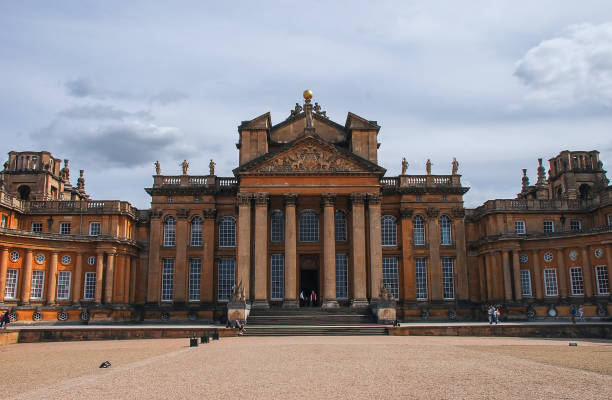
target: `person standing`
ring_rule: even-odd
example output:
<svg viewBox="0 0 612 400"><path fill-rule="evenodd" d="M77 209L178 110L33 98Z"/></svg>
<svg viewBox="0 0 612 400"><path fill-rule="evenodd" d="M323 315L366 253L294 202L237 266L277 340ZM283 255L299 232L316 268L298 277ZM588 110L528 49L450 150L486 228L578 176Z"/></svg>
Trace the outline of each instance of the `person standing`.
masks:
<svg viewBox="0 0 612 400"><path fill-rule="evenodd" d="M304 292L305 291L301 290L300 295L300 307L304 307L305 305L305 299Z"/></svg>
<svg viewBox="0 0 612 400"><path fill-rule="evenodd" d="M585 322L584 315L584 306L581 304L579 307L578 311L579 319L580 322Z"/></svg>
<svg viewBox="0 0 612 400"><path fill-rule="evenodd" d="M311 306L316 306L317 296L315 290L312 290L311 295Z"/></svg>
<svg viewBox="0 0 612 400"><path fill-rule="evenodd" d="M495 307L494 309L493 305L489 305L491 306L488 306L488 318L490 326L493 323L494 319Z"/></svg>
<svg viewBox="0 0 612 400"><path fill-rule="evenodd" d="M498 307L494 309L494 312L495 324L498 324L501 315L500 311L500 307L498 305Z"/></svg>
<svg viewBox="0 0 612 400"><path fill-rule="evenodd" d="M572 323L572 324L576 324L576 315L577 311L575 305L571 305L570 310L570 319Z"/></svg>
<svg viewBox="0 0 612 400"><path fill-rule="evenodd" d="M3 329L6 329L8 325L11 321L9 312L7 311L2 315L2 319L3 325L2 324Z"/></svg>

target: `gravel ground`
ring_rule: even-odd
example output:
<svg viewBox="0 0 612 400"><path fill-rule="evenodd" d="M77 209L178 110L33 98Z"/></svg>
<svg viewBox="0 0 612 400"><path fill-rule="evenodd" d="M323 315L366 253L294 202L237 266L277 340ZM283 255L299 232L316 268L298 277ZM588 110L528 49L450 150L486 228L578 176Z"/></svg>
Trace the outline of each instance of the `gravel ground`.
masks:
<svg viewBox="0 0 612 400"><path fill-rule="evenodd" d="M273 338L251 337L226 338L189 349L187 339L20 344L0 347L4 396L11 398L36 399L145 399L221 398L262 399L291 398L323 399L442 398L568 398L609 399L612 392L612 342L575 340L580 346L569 348L567 340L552 340L511 338L374 336L370 337L287 337ZM98 369L99 364L107 359L113 364L110 369Z"/></svg>

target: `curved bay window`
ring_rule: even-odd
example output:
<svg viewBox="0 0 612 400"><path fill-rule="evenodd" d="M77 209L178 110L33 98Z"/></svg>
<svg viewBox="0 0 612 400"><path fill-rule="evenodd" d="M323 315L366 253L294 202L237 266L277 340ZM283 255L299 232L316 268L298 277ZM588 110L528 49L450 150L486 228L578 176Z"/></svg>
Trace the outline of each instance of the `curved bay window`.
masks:
<svg viewBox="0 0 612 400"><path fill-rule="evenodd" d="M334 218L335 241L347 241L347 225L346 216L344 212L340 210L336 210Z"/></svg>
<svg viewBox="0 0 612 400"><path fill-rule="evenodd" d="M192 219L191 223L190 242L190 246L202 246L202 219L196 216Z"/></svg>
<svg viewBox="0 0 612 400"><path fill-rule="evenodd" d="M271 239L270 237L271 242L282 242L284 238L283 223L283 214L281 210L276 210L271 213L271 219L270 223L271 227Z"/></svg>
<svg viewBox="0 0 612 400"><path fill-rule="evenodd" d="M451 243L451 221L449 217L445 215L443 215L440 219L440 226L441 244L444 245L450 245Z"/></svg>
<svg viewBox="0 0 612 400"><path fill-rule="evenodd" d="M382 246L397 246L397 234L396 219L392 216L387 215L382 217L381 222L382 242Z"/></svg>
<svg viewBox="0 0 612 400"><path fill-rule="evenodd" d="M423 217L419 215L414 217L413 224L413 239L414 245L425 245L425 226Z"/></svg>
<svg viewBox="0 0 612 400"><path fill-rule="evenodd" d="M174 217L169 216L165 219L164 224L163 241L163 245L170 247L175 246L176 221Z"/></svg>
<svg viewBox="0 0 612 400"><path fill-rule="evenodd" d="M220 219L219 226L219 247L236 247L236 223L234 218L228 216Z"/></svg>
<svg viewBox="0 0 612 400"><path fill-rule="evenodd" d="M299 240L302 242L314 242L319 241L319 224L318 215L313 211L305 211L300 214L299 221Z"/></svg>

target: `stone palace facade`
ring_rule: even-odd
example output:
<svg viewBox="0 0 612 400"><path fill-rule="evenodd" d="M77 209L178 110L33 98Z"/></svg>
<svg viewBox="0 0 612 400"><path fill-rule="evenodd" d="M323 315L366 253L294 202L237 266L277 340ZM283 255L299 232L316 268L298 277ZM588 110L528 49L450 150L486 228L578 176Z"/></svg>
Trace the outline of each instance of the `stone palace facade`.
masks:
<svg viewBox="0 0 612 400"><path fill-rule="evenodd" d="M189 175L187 160L182 163L182 175L163 175L158 162L152 186L145 189L152 199L150 209L140 211L124 201L95 201L86 194L83 170L73 187L67 160L56 159L48 152L10 152L0 178L0 310L10 310L13 318L24 321L90 320L100 321L221 320L237 284L251 308L299 307L299 293L317 292L320 307L374 307L383 294L393 297L399 320L468 320L484 318L486 304L499 304L510 319L566 317L572 304L584 304L587 317L607 317L612 310L609 275L612 258L612 191L597 151L564 151L549 160L548 176L540 158L537 182L531 186L524 169L522 189L515 199L493 199L472 210L463 207L463 195L470 189L462 185L455 159L448 175L432 175L429 161L424 175L407 175L404 160L400 176L386 177L377 157L379 125L349 112L344 125L331 121L306 91L304 105L297 104L287 119L273 126L269 112L238 126L239 163L231 177L216 177L211 159L209 175Z"/></svg>

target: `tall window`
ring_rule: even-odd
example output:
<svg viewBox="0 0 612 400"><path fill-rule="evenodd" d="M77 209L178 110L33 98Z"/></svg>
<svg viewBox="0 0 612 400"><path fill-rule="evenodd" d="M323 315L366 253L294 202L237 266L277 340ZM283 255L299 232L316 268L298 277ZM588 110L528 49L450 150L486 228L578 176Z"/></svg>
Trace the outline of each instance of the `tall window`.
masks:
<svg viewBox="0 0 612 400"><path fill-rule="evenodd" d="M606 266L595 266L596 277L597 283L598 295L608 295L610 294L608 270Z"/></svg>
<svg viewBox="0 0 612 400"><path fill-rule="evenodd" d="M95 295L96 273L94 272L86 272L85 274L84 285L84 292L83 296L84 300L93 300Z"/></svg>
<svg viewBox="0 0 612 400"><path fill-rule="evenodd" d="M71 271L59 271L58 275L57 292L57 300L68 300L70 296L71 278Z"/></svg>
<svg viewBox="0 0 612 400"><path fill-rule="evenodd" d="M581 221L579 220L571 220L570 223L570 229L573 231L579 231L582 229L581 226Z"/></svg>
<svg viewBox="0 0 612 400"><path fill-rule="evenodd" d="M347 223L346 216L344 212L340 210L335 210L334 220L335 236L335 241L347 241Z"/></svg>
<svg viewBox="0 0 612 400"><path fill-rule="evenodd" d="M176 221L174 217L168 216L164 222L164 231L163 240L164 246L170 247L175 246L175 239Z"/></svg>
<svg viewBox="0 0 612 400"><path fill-rule="evenodd" d="M236 247L236 223L234 218L229 216L221 218L219 225L219 247Z"/></svg>
<svg viewBox="0 0 612 400"><path fill-rule="evenodd" d="M281 210L276 210L271 213L271 242L282 242L284 239L284 225L283 214Z"/></svg>
<svg viewBox="0 0 612 400"><path fill-rule="evenodd" d="M271 300L283 300L284 276L284 254L271 254Z"/></svg>
<svg viewBox="0 0 612 400"><path fill-rule="evenodd" d="M235 259L231 258L220 258L218 266L218 301L229 301L232 293L232 288L235 282Z"/></svg>
<svg viewBox="0 0 612 400"><path fill-rule="evenodd" d="M31 299L42 299L43 295L44 287L44 281L45 271L41 270L33 270L32 273Z"/></svg>
<svg viewBox="0 0 612 400"><path fill-rule="evenodd" d="M7 228L8 224L8 217L3 215L1 218L0 227L1 228Z"/></svg>
<svg viewBox="0 0 612 400"><path fill-rule="evenodd" d="M520 272L522 295L522 296L527 297L531 297L532 295L532 291L530 274L530 270L526 269L521 269Z"/></svg>
<svg viewBox="0 0 612 400"><path fill-rule="evenodd" d="M427 275L426 258L415 258L416 290L417 300L427 300L428 298Z"/></svg>
<svg viewBox="0 0 612 400"><path fill-rule="evenodd" d="M525 222L526 221L515 221L515 233L520 235L524 235L526 233Z"/></svg>
<svg viewBox="0 0 612 400"><path fill-rule="evenodd" d="M92 236L96 236L100 235L101 227L101 226L100 222L91 222L89 226L89 235Z"/></svg>
<svg viewBox="0 0 612 400"><path fill-rule="evenodd" d="M453 259L449 257L443 257L442 260L443 285L443 295L444 299L454 299L454 270Z"/></svg>
<svg viewBox="0 0 612 400"><path fill-rule="evenodd" d="M6 277L5 294L5 298L12 299L16 298L17 293L18 273L18 269L8 269Z"/></svg>
<svg viewBox="0 0 612 400"><path fill-rule="evenodd" d="M382 243L383 246L393 246L397 245L397 236L396 219L392 216L387 215L382 217L381 221Z"/></svg>
<svg viewBox="0 0 612 400"><path fill-rule="evenodd" d="M414 245L425 245L425 226L423 217L419 215L414 217L413 224L413 237Z"/></svg>
<svg viewBox="0 0 612 400"><path fill-rule="evenodd" d="M383 277L383 283L387 288L393 295L395 299L399 299L399 285L398 262L398 258L385 257L382 261Z"/></svg>
<svg viewBox="0 0 612 400"><path fill-rule="evenodd" d="M570 274L571 294L574 296L580 296L584 295L584 289L582 269L581 267L571 267L570 270Z"/></svg>
<svg viewBox="0 0 612 400"><path fill-rule="evenodd" d="M612 214L607 214L606 217L606 224L608 227L612 226Z"/></svg>
<svg viewBox="0 0 612 400"><path fill-rule="evenodd" d="M554 221L550 220L545 220L544 223L544 233L553 233L554 231Z"/></svg>
<svg viewBox="0 0 612 400"><path fill-rule="evenodd" d="M163 259L162 268L162 285L161 289L162 301L173 301L173 291L174 269L174 259Z"/></svg>
<svg viewBox="0 0 612 400"><path fill-rule="evenodd" d="M346 254L336 254L336 299L348 299L348 262Z"/></svg>
<svg viewBox="0 0 612 400"><path fill-rule="evenodd" d="M305 242L314 242L319 241L319 226L318 215L313 211L305 211L300 214L299 221L299 233L300 241Z"/></svg>
<svg viewBox="0 0 612 400"><path fill-rule="evenodd" d="M190 246L202 246L202 219L196 215L191 221L190 244Z"/></svg>
<svg viewBox="0 0 612 400"><path fill-rule="evenodd" d="M556 269L544 269L544 276L545 296L558 296L558 292L557 279Z"/></svg>
<svg viewBox="0 0 612 400"><path fill-rule="evenodd" d="M60 223L60 234L65 235L69 235L71 231L71 223L67 222L64 222Z"/></svg>
<svg viewBox="0 0 612 400"><path fill-rule="evenodd" d="M445 215L443 215L440 219L440 224L441 244L444 245L450 245L451 243L451 222L449 217Z"/></svg>
<svg viewBox="0 0 612 400"><path fill-rule="evenodd" d="M200 296L201 274L201 260L197 258L192 258L194 259L190 259L189 272L189 301L200 301Z"/></svg>
<svg viewBox="0 0 612 400"><path fill-rule="evenodd" d="M43 224L39 222L33 222L32 225L32 232L39 233L43 232L42 231Z"/></svg>

